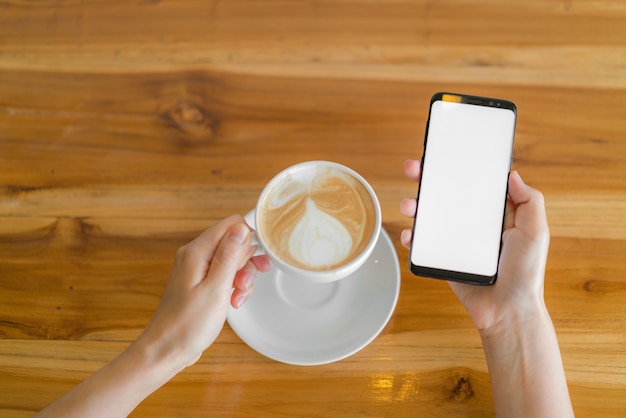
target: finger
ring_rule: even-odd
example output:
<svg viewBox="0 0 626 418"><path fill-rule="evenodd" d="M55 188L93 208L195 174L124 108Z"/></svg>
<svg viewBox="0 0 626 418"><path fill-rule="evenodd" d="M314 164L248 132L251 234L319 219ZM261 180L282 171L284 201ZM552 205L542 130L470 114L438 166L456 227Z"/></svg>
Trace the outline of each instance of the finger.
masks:
<svg viewBox="0 0 626 418"><path fill-rule="evenodd" d="M249 227L245 223L241 222L232 226L225 235L219 244L211 261L205 282L211 284L215 283L224 291L231 291L236 274L249 251L250 231Z"/></svg>
<svg viewBox="0 0 626 418"><path fill-rule="evenodd" d="M513 171L509 173L508 193L506 201L504 223L504 229L505 231L515 227L515 220L516 208L521 202L520 193L524 193L520 189L524 187L524 183L517 171ZM518 198L517 203L513 200L512 194Z"/></svg>
<svg viewBox="0 0 626 418"><path fill-rule="evenodd" d="M238 222L242 222L242 217L238 215L234 215L221 221L207 229L195 239L178 250L175 261L175 270L179 271L183 274L179 276L185 279L187 285L194 286L198 284L205 278L211 261L219 244L231 226Z"/></svg>
<svg viewBox="0 0 626 418"><path fill-rule="evenodd" d="M251 258L251 260L255 265L260 272L268 272L270 269L270 261L268 256L266 255L259 255Z"/></svg>
<svg viewBox="0 0 626 418"><path fill-rule="evenodd" d="M256 251L257 248L256 245L250 245L241 260L241 262L239 266L239 270L243 268L251 259Z"/></svg>
<svg viewBox="0 0 626 418"><path fill-rule="evenodd" d="M534 235L549 235L548 225L545 208L545 203L543 194L537 190L525 184L521 177L517 171L513 171L509 178L509 194L510 200L515 207L514 223L516 227Z"/></svg>
<svg viewBox="0 0 626 418"><path fill-rule="evenodd" d="M407 177L413 181L418 182L421 174L421 164L420 160L414 160L410 159L405 161L404 166L404 172Z"/></svg>
<svg viewBox="0 0 626 418"><path fill-rule="evenodd" d="M406 248L410 248L412 237L412 230L410 229L406 229L402 231L401 236L401 244Z"/></svg>
<svg viewBox="0 0 626 418"><path fill-rule="evenodd" d="M234 308L238 308L246 302L251 295L254 284L254 278L259 271L266 272L270 269L269 259L265 254L251 258L242 269L238 271L235 277L233 294L231 296L231 304Z"/></svg>
<svg viewBox="0 0 626 418"><path fill-rule="evenodd" d="M239 223L246 223L240 215L233 215L226 218L217 223L206 230L189 244L200 247L206 250L210 250L210 253L205 253L207 259L211 260L218 245L232 226Z"/></svg>
<svg viewBox="0 0 626 418"><path fill-rule="evenodd" d="M545 203L543 194L539 191L525 184L521 177L517 171L513 171L510 176L509 185L509 195L513 203L517 206L528 204L532 207L536 215L542 215L538 217L545 217Z"/></svg>
<svg viewBox="0 0 626 418"><path fill-rule="evenodd" d="M249 288L252 284L255 276L258 270L255 264L250 260L237 272L233 282L234 287L239 290L244 291Z"/></svg>
<svg viewBox="0 0 626 418"><path fill-rule="evenodd" d="M505 208L504 225L504 230L507 230L514 227L515 225L515 208L516 210L515 204L514 204L509 196L507 196L506 204Z"/></svg>
<svg viewBox="0 0 626 418"><path fill-rule="evenodd" d="M400 202L400 211L404 216L411 217L415 217L417 205L416 203L416 199L412 199L406 198Z"/></svg>
<svg viewBox="0 0 626 418"><path fill-rule="evenodd" d="M244 291L237 289L236 288L233 292L231 296L230 303L233 308L237 309L244 305L249 299L253 292L253 286L252 286Z"/></svg>
<svg viewBox="0 0 626 418"><path fill-rule="evenodd" d="M510 173L509 178L509 195L513 203L517 206L521 204L525 203L531 199L531 190L533 189L526 185L520 176L518 171L515 170Z"/></svg>

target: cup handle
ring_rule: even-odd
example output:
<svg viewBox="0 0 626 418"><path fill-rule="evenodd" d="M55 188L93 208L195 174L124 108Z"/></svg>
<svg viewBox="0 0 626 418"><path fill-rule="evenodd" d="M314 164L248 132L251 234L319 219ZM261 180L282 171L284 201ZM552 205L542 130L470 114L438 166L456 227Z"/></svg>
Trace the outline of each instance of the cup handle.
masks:
<svg viewBox="0 0 626 418"><path fill-rule="evenodd" d="M254 256L265 254L265 251L261 245L258 238L258 234L255 228L255 214L256 210L254 209L244 215L244 219L248 225L251 229L251 245L255 245L257 248L254 254Z"/></svg>
<svg viewBox="0 0 626 418"><path fill-rule="evenodd" d="M258 239L258 235L256 230L252 230L251 233L251 245L257 246L255 251L254 256L262 255L266 253L262 246L261 245Z"/></svg>

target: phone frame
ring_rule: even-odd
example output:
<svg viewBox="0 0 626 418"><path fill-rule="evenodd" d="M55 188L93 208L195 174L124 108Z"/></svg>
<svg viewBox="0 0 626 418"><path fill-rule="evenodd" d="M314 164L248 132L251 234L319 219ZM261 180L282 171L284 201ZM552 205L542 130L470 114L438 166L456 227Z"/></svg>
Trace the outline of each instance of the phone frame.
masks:
<svg viewBox="0 0 626 418"><path fill-rule="evenodd" d="M494 275L482 275L465 272L416 265L412 263L413 240L415 236L415 227L419 210L419 206L422 176L420 176L419 184L416 201L416 213L412 229L413 233L408 260L409 268L413 274L430 278L447 280L472 284L477 285L490 285L494 284L497 278L499 269L500 257L502 249L502 234L504 231L504 220L506 209L506 202L503 209L501 230L496 271ZM514 103L508 100L446 92L439 92L434 94L430 100L428 118L424 136L423 151L421 161L421 170L427 170L424 164L424 160L426 153L430 124L432 108L433 104L437 101L448 101L473 105L492 107L512 111L514 116L509 166L508 172L510 176L513 154L514 140L517 115L517 109ZM508 195L508 178L507 176L506 192L504 198L506 200Z"/></svg>

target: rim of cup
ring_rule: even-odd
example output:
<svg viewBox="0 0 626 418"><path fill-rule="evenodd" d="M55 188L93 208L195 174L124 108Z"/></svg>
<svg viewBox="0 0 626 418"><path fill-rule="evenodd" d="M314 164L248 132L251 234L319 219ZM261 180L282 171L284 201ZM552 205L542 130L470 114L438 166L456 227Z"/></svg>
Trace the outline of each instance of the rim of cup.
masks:
<svg viewBox="0 0 626 418"><path fill-rule="evenodd" d="M363 263L371 254L377 242L382 226L382 212L376 192L363 176L351 168L339 163L323 160L313 160L294 164L282 170L271 179L264 188L259 196L254 216L256 234L258 240L262 247L264 252L267 253L274 262L278 262L280 270L289 270L297 275L310 280L321 282L328 282L337 280L347 276L360 267ZM374 230L367 245L361 253L348 262L332 269L324 270L310 270L290 264L279 257L268 247L263 237L262 231L259 231L259 206L273 186L281 180L287 175L297 170L301 170L311 166L319 166L317 165L329 166L340 170L350 175L359 181L367 191L373 203L375 217Z"/></svg>

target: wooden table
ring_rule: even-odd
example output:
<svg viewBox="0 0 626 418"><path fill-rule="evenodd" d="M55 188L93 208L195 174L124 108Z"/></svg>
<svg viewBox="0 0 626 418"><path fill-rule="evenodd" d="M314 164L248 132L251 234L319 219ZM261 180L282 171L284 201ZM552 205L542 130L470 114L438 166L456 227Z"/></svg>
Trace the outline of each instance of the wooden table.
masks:
<svg viewBox="0 0 626 418"><path fill-rule="evenodd" d="M402 176L402 161L420 156L429 97L439 89L511 99L519 108L514 163L527 182L545 192L552 236L544 293L558 332L574 407L578 417L622 417L626 410L626 10L623 0L586 2L414 1L130 1L0 2L0 416L29 417L121 352L147 323L159 300L176 249L222 217L251 210L264 183L289 164L312 159L328 159L351 166L369 180L380 196L385 228L394 240L402 268L401 294L394 314L382 333L366 348L343 361L316 367L289 366L264 357L247 346L228 326L196 365L183 372L139 406L132 416L493 416L491 389L480 341L471 321L444 281L415 278L406 270L407 251L399 245L399 232L411 224L397 211L400 198L414 195L417 187Z"/></svg>

